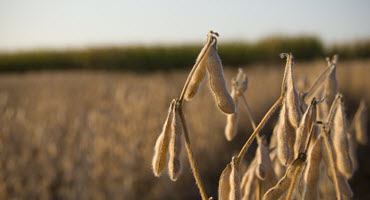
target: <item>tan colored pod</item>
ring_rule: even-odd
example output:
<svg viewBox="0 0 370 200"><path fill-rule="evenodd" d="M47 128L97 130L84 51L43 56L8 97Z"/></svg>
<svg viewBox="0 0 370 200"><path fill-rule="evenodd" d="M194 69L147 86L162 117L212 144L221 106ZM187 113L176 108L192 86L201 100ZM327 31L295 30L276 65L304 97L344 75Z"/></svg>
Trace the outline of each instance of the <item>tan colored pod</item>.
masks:
<svg viewBox="0 0 370 200"><path fill-rule="evenodd" d="M331 137L333 141L334 146L334 150L336 157L336 166L339 172L345 176L348 180L352 175L353 171L351 160L349 154L349 147L347 135L347 123L343 104L340 100L335 111L332 125Z"/></svg>
<svg viewBox="0 0 370 200"><path fill-rule="evenodd" d="M171 129L172 117L172 112L174 105L175 101L174 99L171 103L169 108L167 117L162 129L162 131L156 142L154 150L154 154L152 162L152 166L154 175L158 177L161 173L165 166L167 161L167 156L169 145Z"/></svg>
<svg viewBox="0 0 370 200"><path fill-rule="evenodd" d="M356 112L353 122L353 125L356 137L357 142L363 145L366 145L368 140L367 133L367 106L364 100L362 100L358 109Z"/></svg>
<svg viewBox="0 0 370 200"><path fill-rule="evenodd" d="M306 200L313 200L318 199L318 194L319 188L318 188L320 176L320 165L322 158L322 154L323 138L322 136L317 139L317 140L311 148L309 149L308 154L308 161L304 174L303 184L304 182L302 198Z"/></svg>
<svg viewBox="0 0 370 200"><path fill-rule="evenodd" d="M353 130L347 133L349 144L349 154L351 161L353 169L353 172L355 172L358 168L359 167L357 155L357 149L358 145L356 139L356 137Z"/></svg>
<svg viewBox="0 0 370 200"><path fill-rule="evenodd" d="M254 198L256 194L256 189L258 178L256 177L256 173L255 173L257 165L258 164L254 163L250 165L248 170L250 170L250 175L248 179L244 188L244 193L242 197L243 200L254 199Z"/></svg>
<svg viewBox="0 0 370 200"><path fill-rule="evenodd" d="M244 196L246 188L247 183L251 175L251 173L254 173L250 170L247 170L244 174L242 178L241 185L241 193L242 197Z"/></svg>
<svg viewBox="0 0 370 200"><path fill-rule="evenodd" d="M180 174L182 169L181 157L182 147L182 143L183 127L179 114L177 106L175 106L173 110L173 118L171 126L171 137L169 147L169 160L168 167L170 179L173 181L176 181Z"/></svg>
<svg viewBox="0 0 370 200"><path fill-rule="evenodd" d="M238 128L239 112L238 108L239 106L239 98L237 94L237 92L235 88L233 88L231 94L232 98L234 99L235 105L236 106L235 113L231 114L227 114L227 120L225 130L225 135L227 140L230 141L234 138L237 133Z"/></svg>
<svg viewBox="0 0 370 200"><path fill-rule="evenodd" d="M245 92L247 90L248 86L248 81L247 76L245 72L242 68L238 68L238 73L235 79L237 87L237 92L241 93L241 94Z"/></svg>
<svg viewBox="0 0 370 200"><path fill-rule="evenodd" d="M298 128L299 124L302 114L300 108L300 99L298 93L296 89L296 85L294 75L293 69L294 65L294 59L292 54L287 55L287 61L286 68L287 66L286 85L286 103L288 120L290 123L295 129Z"/></svg>
<svg viewBox="0 0 370 200"><path fill-rule="evenodd" d="M330 66L325 69L314 83L312 87L310 88L308 92L304 94L304 100L305 104L309 104L315 96L319 98L317 99L323 99L323 98L325 95L325 90L322 92L324 92L320 98L318 96L321 92L325 86L326 81L334 69L335 66Z"/></svg>
<svg viewBox="0 0 370 200"><path fill-rule="evenodd" d="M304 161L303 159L296 159L288 168L285 174L279 181L276 185L267 191L264 195L263 199L266 200L274 200L279 199L279 197L283 195L289 188L292 181L295 175L299 174L302 168L302 165Z"/></svg>
<svg viewBox="0 0 370 200"><path fill-rule="evenodd" d="M256 174L259 179L262 180L268 179L268 180L273 182L276 178L276 174L275 174L271 160L269 154L269 149L267 145L267 141L263 138L259 139L257 139L257 141L258 145L256 154L257 162Z"/></svg>
<svg viewBox="0 0 370 200"><path fill-rule="evenodd" d="M299 153L300 153L304 152L306 144L307 144L312 126L314 122L315 124L316 118L316 102L317 101L313 100L302 117L302 119L297 130L296 131L296 137L294 147L294 158L297 158Z"/></svg>
<svg viewBox="0 0 370 200"><path fill-rule="evenodd" d="M235 104L232 97L231 96L228 91L224 77L223 68L222 63L217 51L217 40L215 39L211 47L207 60L207 68L209 75L210 85L212 90L214 94L219 108L224 112L228 114L236 113L235 112Z"/></svg>
<svg viewBox="0 0 370 200"><path fill-rule="evenodd" d="M289 132L287 128L287 124L286 107L284 102L283 104L280 113L278 122L274 129L274 133L276 130L277 152L277 156L280 161L282 165L287 165L288 161L289 161L291 152L290 153L289 142Z"/></svg>
<svg viewBox="0 0 370 200"><path fill-rule="evenodd" d="M331 105L334 100L336 95L338 92L338 87L336 71L337 67L336 66L338 59L338 55L334 55L332 60L331 62L329 58L327 58L328 64L328 66L332 66L334 67L326 81L326 93L325 98L328 103L328 105Z"/></svg>
<svg viewBox="0 0 370 200"><path fill-rule="evenodd" d="M240 183L240 179L239 168L237 165L236 160L237 162L237 158L235 155L232 159L232 162L230 163L231 167L231 171L229 180L230 182L230 189L229 200L240 200L241 198Z"/></svg>
<svg viewBox="0 0 370 200"><path fill-rule="evenodd" d="M219 180L218 195L219 200L229 200L231 188L230 185L230 177L232 169L231 164L228 164L224 170L223 171L221 175Z"/></svg>
<svg viewBox="0 0 370 200"><path fill-rule="evenodd" d="M207 36L207 41L205 45L198 56L196 62L197 64L199 61L199 64L195 70L190 80L189 84L187 88L184 96L187 101L189 101L197 94L198 90L206 76L207 66L206 68L208 53L209 55L209 50L207 51L208 48L213 39L213 37L211 33Z"/></svg>

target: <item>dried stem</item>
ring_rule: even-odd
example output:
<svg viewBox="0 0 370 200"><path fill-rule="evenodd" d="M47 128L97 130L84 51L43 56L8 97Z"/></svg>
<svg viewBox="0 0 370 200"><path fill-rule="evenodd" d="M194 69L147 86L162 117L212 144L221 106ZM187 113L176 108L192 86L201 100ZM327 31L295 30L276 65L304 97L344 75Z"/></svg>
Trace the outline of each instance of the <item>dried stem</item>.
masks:
<svg viewBox="0 0 370 200"><path fill-rule="evenodd" d="M245 154L249 146L252 142L257 134L262 128L266 123L270 117L274 112L277 108L282 102L284 98L284 96L280 96L280 97L269 110L258 125L254 131L248 139L242 148L238 155L237 160L237 165L239 166L241 161Z"/></svg>
<svg viewBox="0 0 370 200"><path fill-rule="evenodd" d="M210 49L211 45L214 41L216 36L217 37L218 37L218 33L212 31L212 29L209 33L208 37L212 37L212 39L211 40L207 40L206 46L206 50L200 55L189 74L187 78L179 98L178 101L178 106L180 118L183 125L184 134L185 140L185 144L187 151L188 157L193 173L196 183L200 191L201 196L203 200L207 200L209 199L202 182L196 163L191 146L191 143L189 133L187 127L186 121L182 109L184 96L189 84L192 77L195 71L204 57L208 52Z"/></svg>
<svg viewBox="0 0 370 200"><path fill-rule="evenodd" d="M256 126L253 115L250 108L244 95L245 94L241 94L241 96L243 100L246 110L252 126L253 130L257 129L256 128Z"/></svg>
<svg viewBox="0 0 370 200"><path fill-rule="evenodd" d="M179 113L181 121L183 125L184 134L185 140L185 144L187 151L188 157L193 173L196 183L200 191L201 197L202 195L202 200L208 200L208 196L207 195L204 187L199 173L197 167L195 159L193 155L192 149L191 146L190 137L188 131L186 122L182 109L181 105L179 108Z"/></svg>
<svg viewBox="0 0 370 200"><path fill-rule="evenodd" d="M282 82L281 90L281 94L279 98L269 110L265 115L248 139L242 148L238 155L237 160L237 165L239 166L241 161L245 154L249 146L252 142L261 129L262 129L267 122L268 120L280 104L281 104L285 97L286 91L286 81L287 71L288 65L286 65ZM291 62L292 58L292 56L287 56L288 54L285 54L283 53L279 55L282 57L286 56L288 57L287 62Z"/></svg>

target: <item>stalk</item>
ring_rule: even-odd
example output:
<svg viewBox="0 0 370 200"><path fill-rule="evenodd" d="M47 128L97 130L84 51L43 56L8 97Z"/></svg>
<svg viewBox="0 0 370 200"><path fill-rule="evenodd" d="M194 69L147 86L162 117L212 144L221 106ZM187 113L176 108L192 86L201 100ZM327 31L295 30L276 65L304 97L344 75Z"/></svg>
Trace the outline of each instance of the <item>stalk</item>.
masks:
<svg viewBox="0 0 370 200"><path fill-rule="evenodd" d="M243 158L249 146L252 142L257 134L263 127L274 112L277 108L282 102L284 98L284 96L280 96L280 97L269 110L258 125L254 131L248 139L242 148L238 155L237 160L237 165L239 166L241 161Z"/></svg>
<svg viewBox="0 0 370 200"><path fill-rule="evenodd" d="M253 130L257 129L256 128L256 126L253 115L252 114L251 110L244 95L245 94L241 94L241 96L243 100L246 110L252 126Z"/></svg>
<svg viewBox="0 0 370 200"><path fill-rule="evenodd" d="M185 140L185 144L187 151L188 157L196 183L199 189L202 199L203 200L208 200L208 197L202 182L196 163L192 150L191 145L190 137L188 131L186 122L182 109L181 105L179 108L179 113L181 121L183 125L184 134Z"/></svg>
<svg viewBox="0 0 370 200"><path fill-rule="evenodd" d="M211 31L210 30L209 34L212 34L212 40L208 40L210 41L206 43L206 49L203 54L202 54L194 65L187 78L179 98L178 102L178 106L180 118L183 125L183 128L185 140L185 146L187 150L188 158L195 180L200 192L202 199L203 200L207 200L209 199L202 182L200 175L194 156L191 146L190 136L188 131L186 122L184 114L182 109L184 96L189 84L192 77L195 71L204 57L209 51L211 45L214 40L214 35L218 36L218 33Z"/></svg>

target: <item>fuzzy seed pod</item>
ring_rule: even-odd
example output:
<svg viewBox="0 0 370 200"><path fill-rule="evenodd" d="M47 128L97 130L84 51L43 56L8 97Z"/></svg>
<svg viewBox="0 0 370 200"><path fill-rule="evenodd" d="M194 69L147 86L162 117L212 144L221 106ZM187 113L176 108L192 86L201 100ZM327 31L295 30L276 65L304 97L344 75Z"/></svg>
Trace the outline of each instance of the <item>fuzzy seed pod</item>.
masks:
<svg viewBox="0 0 370 200"><path fill-rule="evenodd" d="M317 101L313 100L302 117L302 119L296 132L296 138L294 146L294 158L297 158L299 153L302 153L305 149L305 147L309 138L311 128L313 124L316 120L316 105L313 105L317 103L315 102Z"/></svg>
<svg viewBox="0 0 370 200"><path fill-rule="evenodd" d="M230 182L230 190L229 199L232 200L239 200L241 199L240 182L239 168L236 163L237 158L235 155L232 159L232 162L230 163L231 167L231 171L229 180Z"/></svg>
<svg viewBox="0 0 370 200"><path fill-rule="evenodd" d="M367 106L364 100L362 100L358 109L356 112L353 122L353 126L355 133L357 142L363 145L366 145L367 143L368 138L367 137Z"/></svg>
<svg viewBox="0 0 370 200"><path fill-rule="evenodd" d="M213 37L210 33L207 38L207 40L206 44L201 51L197 58L196 63L199 62L199 66L195 69L194 73L191 78L187 89L186 90L184 97L185 97L185 100L189 101L196 95L198 90L202 83L206 75L207 66L206 68L208 53L209 55L209 51L206 51L211 42ZM199 59L203 58L202 59L202 60Z"/></svg>
<svg viewBox="0 0 370 200"><path fill-rule="evenodd" d="M277 156L280 161L283 165L287 165L288 162L290 157L289 140L289 133L287 129L287 125L286 108L285 103L283 103L279 117L278 123L275 127L274 132L276 131L277 151Z"/></svg>
<svg viewBox="0 0 370 200"><path fill-rule="evenodd" d="M267 141L263 138L261 139L257 139L258 144L257 153L256 151L257 164L256 173L257 177L261 180L265 180L266 178L271 179L275 179L276 177L269 154L269 150L267 145Z"/></svg>
<svg viewBox="0 0 370 200"><path fill-rule="evenodd" d="M231 188L230 183L230 177L232 169L231 164L228 164L224 170L223 171L220 177L219 182L218 194L219 200L229 200Z"/></svg>
<svg viewBox="0 0 370 200"><path fill-rule="evenodd" d="M287 66L286 85L286 101L287 113L288 119L290 123L295 129L298 128L299 123L302 115L300 108L300 99L297 90L296 91L295 81L293 69L294 65L293 56L294 55L290 54L288 55L287 56Z"/></svg>
<svg viewBox="0 0 370 200"><path fill-rule="evenodd" d="M276 174L277 179L279 179L284 176L286 169L287 168L283 165L281 163L278 158L275 158L275 160L273 162L274 171Z"/></svg>
<svg viewBox="0 0 370 200"><path fill-rule="evenodd" d="M171 137L169 147L169 162L168 164L169 176L172 181L176 181L180 174L182 169L181 156L182 148L182 144L183 126L181 122L178 110L179 109L175 106L173 110L173 118L171 126Z"/></svg>
<svg viewBox="0 0 370 200"><path fill-rule="evenodd" d="M238 73L235 79L237 86L237 92L241 94L243 93L247 90L248 86L248 81L247 76L243 69L242 68L238 68Z"/></svg>
<svg viewBox="0 0 370 200"><path fill-rule="evenodd" d="M236 113L235 112L235 104L232 98L227 89L224 77L222 64L219 56L217 52L217 42L215 39L214 42L210 48L211 48L208 55L207 62L207 68L209 75L210 85L213 92L216 98L217 103L219 108L224 112L228 114Z"/></svg>
<svg viewBox="0 0 370 200"><path fill-rule="evenodd" d="M338 55L334 55L332 61L329 60L329 58L327 58L329 67L330 66L332 66L334 67L326 81L326 93L325 98L329 105L331 105L334 100L336 95L338 92L338 86L336 72L336 64L338 59Z"/></svg>
<svg viewBox="0 0 370 200"><path fill-rule="evenodd" d="M349 154L351 161L353 169L353 173L354 172L358 169L359 163L358 165L357 150L358 145L356 141L356 137L353 131L347 133L349 144Z"/></svg>
<svg viewBox="0 0 370 200"><path fill-rule="evenodd" d="M348 179L351 177L353 172L351 160L349 154L349 147L347 135L347 124L346 117L344 111L344 107L342 102L338 102L337 108L334 115L334 119L331 136L333 141L334 146L334 150L336 157L336 165L339 172L341 173Z"/></svg>
<svg viewBox="0 0 370 200"><path fill-rule="evenodd" d="M319 77L314 83L312 87L310 88L308 92L304 94L304 101L307 105L308 104L311 102L312 98L316 96L317 98L318 93L320 93L323 89L325 86L326 80L327 80L329 75L331 74L334 69L334 66L329 66L323 71ZM324 95L325 97L325 92L324 92L322 97L318 97L318 99L323 99Z"/></svg>
<svg viewBox="0 0 370 200"><path fill-rule="evenodd" d="M236 108L235 111L235 113L231 114L227 114L227 121L225 129L225 135L228 141L230 141L234 138L237 133L239 116L239 110L238 112L239 102L239 98L235 89L234 87L231 93L231 94L231 95L234 100Z"/></svg>
<svg viewBox="0 0 370 200"><path fill-rule="evenodd" d="M342 193L343 199L352 199L353 195L353 193L350 186L349 185L347 180L342 174L338 174L338 181L341 193Z"/></svg>
<svg viewBox="0 0 370 200"><path fill-rule="evenodd" d="M317 111L317 120L322 121L326 121L327 116L330 108L329 107L327 101L324 99L324 101L318 104ZM326 89L324 86L322 90L320 93L324 94ZM324 98L320 98L322 96L324 96L320 94L320 96L319 99L323 99Z"/></svg>
<svg viewBox="0 0 370 200"><path fill-rule="evenodd" d="M304 180L303 196L302 194L303 199L312 200L318 199L318 184L320 176L320 165L322 157L321 153L322 149L322 145L323 137L319 137L312 147L309 149L308 154L308 162L307 166L305 170L304 177L303 182Z"/></svg>
<svg viewBox="0 0 370 200"><path fill-rule="evenodd" d="M250 171L252 170L247 170L244 174L242 178L241 185L241 193L242 197L244 196L246 188L247 183L251 175L251 173L254 173Z"/></svg>
<svg viewBox="0 0 370 200"><path fill-rule="evenodd" d="M172 118L172 112L174 105L175 101L174 99L171 103L169 108L167 117L162 129L162 131L156 142L155 146L153 159L152 162L153 172L155 176L159 177L167 161L167 154L169 145L171 128Z"/></svg>
<svg viewBox="0 0 370 200"><path fill-rule="evenodd" d="M255 189L256 190L258 178L256 177L256 173L255 173L257 165L256 163L250 165L248 170L250 174L248 179L244 188L244 194L242 198L244 200L253 199L255 198L253 198L256 193Z"/></svg>
<svg viewBox="0 0 370 200"><path fill-rule="evenodd" d="M288 168L284 176L285 177L282 177L276 185L266 192L263 198L265 200L274 200L279 199L279 197L283 195L288 189L289 188L292 181L295 176L300 173L301 169L302 169L302 165L304 161L303 159L296 159Z"/></svg>
<svg viewBox="0 0 370 200"><path fill-rule="evenodd" d="M289 166L284 176L285 177L282 177L276 185L266 192L263 198L265 200L273 200L277 199L287 191L295 175L297 175L300 171L302 167L302 165L304 161L303 159L297 159Z"/></svg>

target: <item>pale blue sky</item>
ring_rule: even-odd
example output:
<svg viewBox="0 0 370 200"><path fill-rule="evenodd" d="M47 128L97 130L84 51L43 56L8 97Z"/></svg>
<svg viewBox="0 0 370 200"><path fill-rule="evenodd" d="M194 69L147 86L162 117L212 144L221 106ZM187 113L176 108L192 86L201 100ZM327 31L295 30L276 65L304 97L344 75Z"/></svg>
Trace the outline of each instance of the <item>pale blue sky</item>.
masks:
<svg viewBox="0 0 370 200"><path fill-rule="evenodd" d="M327 43L355 40L370 38L370 0L339 0L321 1L317 0L255 1L240 0L216 1L201 1L191 0L183 1L167 0L137 1L88 0L0 0L0 50L12 50L42 48L64 48L109 45L140 44L166 44L194 42L204 42L206 33L211 29L219 32L221 36L220 41L241 40L252 41L273 34L287 34L292 35L305 33L319 36Z"/></svg>

